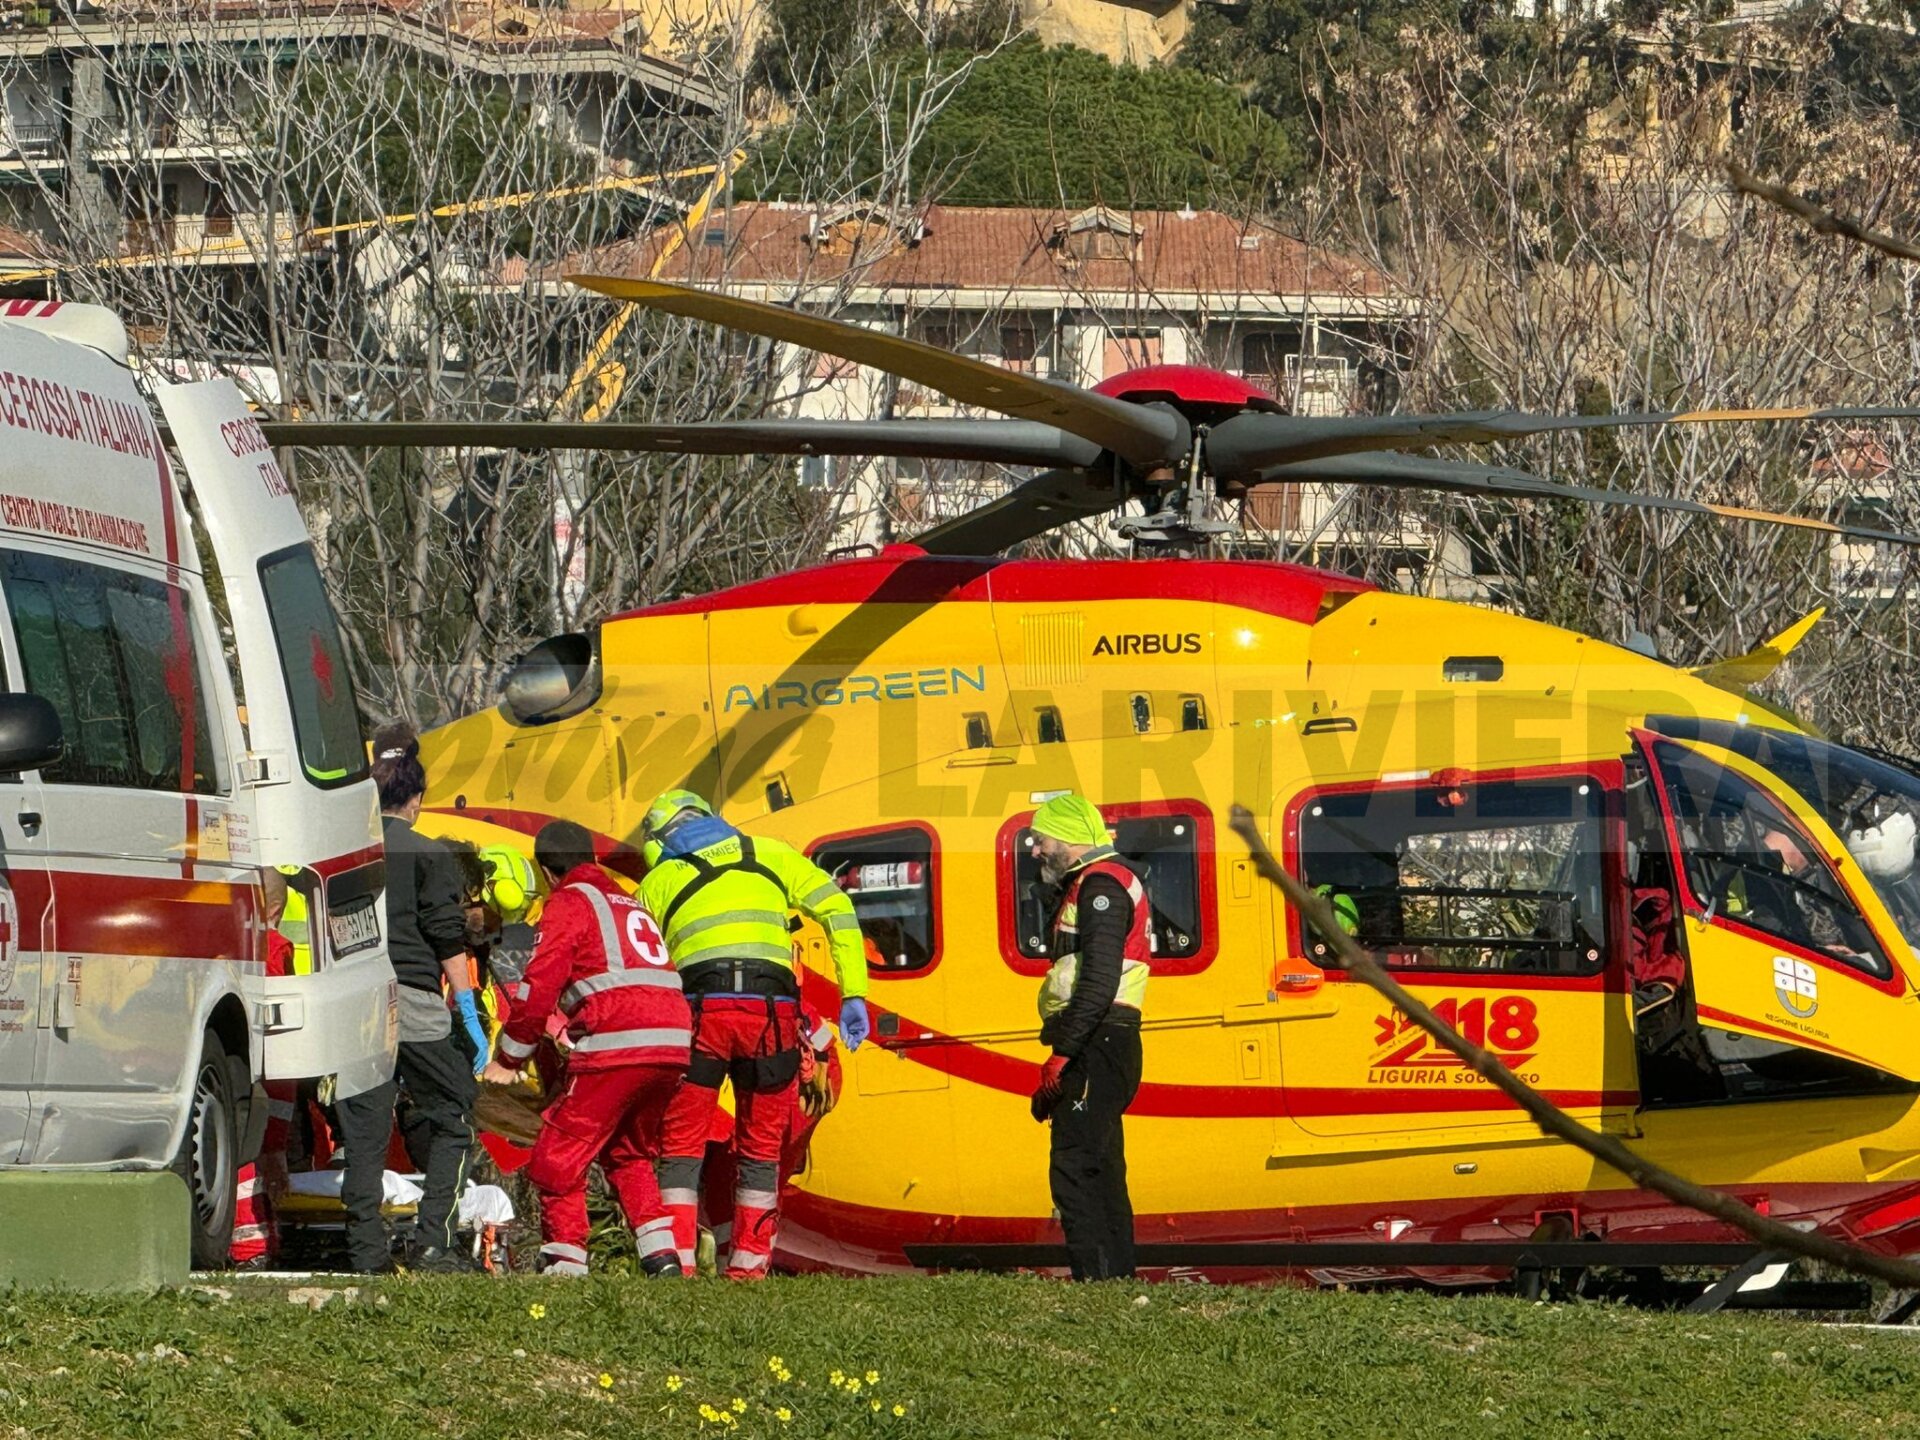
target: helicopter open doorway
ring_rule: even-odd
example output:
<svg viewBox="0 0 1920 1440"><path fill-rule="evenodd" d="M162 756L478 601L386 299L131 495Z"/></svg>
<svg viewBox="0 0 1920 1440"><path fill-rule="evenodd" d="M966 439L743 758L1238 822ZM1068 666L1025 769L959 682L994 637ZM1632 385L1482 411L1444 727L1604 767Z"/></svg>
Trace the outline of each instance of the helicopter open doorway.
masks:
<svg viewBox="0 0 1920 1440"><path fill-rule="evenodd" d="M1628 838L1637 1042L1643 1108L1909 1092L1919 1077L1909 1031L1915 1018L1913 937L1920 934L1920 879L1914 875L1914 816L1920 812L1920 780L1888 764L1826 742L1727 723L1655 717L1627 762ZM1660 993L1663 974L1674 982L1671 994Z"/></svg>

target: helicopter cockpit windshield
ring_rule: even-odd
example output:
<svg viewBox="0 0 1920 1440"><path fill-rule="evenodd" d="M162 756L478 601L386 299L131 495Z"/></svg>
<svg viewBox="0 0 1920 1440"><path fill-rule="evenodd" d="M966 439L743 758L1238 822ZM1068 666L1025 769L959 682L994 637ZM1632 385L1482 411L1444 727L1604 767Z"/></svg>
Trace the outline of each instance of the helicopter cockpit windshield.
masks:
<svg viewBox="0 0 1920 1440"><path fill-rule="evenodd" d="M1727 722L1656 716L1648 721L1651 730L1674 739L1700 741L1726 749L1766 768L1794 790L1839 835L1916 954L1920 954L1920 866L1916 866L1916 840L1920 835L1920 772L1856 750L1800 734Z"/></svg>

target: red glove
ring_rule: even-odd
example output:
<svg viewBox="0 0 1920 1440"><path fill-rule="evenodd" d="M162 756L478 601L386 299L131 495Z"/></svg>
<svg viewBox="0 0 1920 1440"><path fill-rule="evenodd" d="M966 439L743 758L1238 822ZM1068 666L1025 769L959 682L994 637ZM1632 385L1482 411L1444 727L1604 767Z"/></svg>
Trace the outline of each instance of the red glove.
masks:
<svg viewBox="0 0 1920 1440"><path fill-rule="evenodd" d="M1039 1082L1033 1094L1030 1109L1036 1121L1045 1121L1062 1097L1062 1075L1069 1062L1069 1057L1054 1053L1043 1065Z"/></svg>

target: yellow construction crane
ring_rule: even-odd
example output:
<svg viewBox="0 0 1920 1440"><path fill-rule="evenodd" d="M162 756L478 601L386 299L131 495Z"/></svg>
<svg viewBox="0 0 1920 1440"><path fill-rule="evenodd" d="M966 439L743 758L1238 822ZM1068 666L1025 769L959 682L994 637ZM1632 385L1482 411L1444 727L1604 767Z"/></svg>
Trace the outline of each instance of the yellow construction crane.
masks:
<svg viewBox="0 0 1920 1440"><path fill-rule="evenodd" d="M611 411L623 391L627 373L623 363L609 359L612 350L641 308L631 301L621 307L593 343L572 374L556 406L556 413L563 416L570 411L588 385L594 386L594 393L581 412L582 420L598 421ZM737 151L713 168L713 179L678 226L672 227L649 267L648 278L658 278L668 260L686 244L688 235L704 224L709 211L730 182L733 172L746 160L745 152Z"/></svg>
<svg viewBox="0 0 1920 1440"><path fill-rule="evenodd" d="M641 190L652 185L730 170L744 158L739 151L723 164L703 164L641 177L609 177L577 184L446 204L426 211L406 212L297 230L290 227L275 232L275 239L290 245L298 241L322 239L422 221L515 208L539 201L602 193ZM12 273L3 277L6 284L49 278L76 271L147 267L157 262L203 259L252 249L258 237L240 234L190 247L180 247L165 255L148 253ZM711 186L701 202L709 205L714 192Z"/></svg>

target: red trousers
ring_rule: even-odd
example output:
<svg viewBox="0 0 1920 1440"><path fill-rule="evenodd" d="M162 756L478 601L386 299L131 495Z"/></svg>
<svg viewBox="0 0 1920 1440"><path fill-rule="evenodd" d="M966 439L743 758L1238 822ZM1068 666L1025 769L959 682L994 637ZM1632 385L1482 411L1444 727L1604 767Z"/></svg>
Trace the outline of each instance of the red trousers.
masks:
<svg viewBox="0 0 1920 1440"><path fill-rule="evenodd" d="M236 1266L251 1262L261 1257L278 1254L278 1234L271 1203L259 1178L259 1166L251 1162L239 1170L234 1228L230 1244L229 1263Z"/></svg>
<svg viewBox="0 0 1920 1440"><path fill-rule="evenodd" d="M570 1074L562 1097L548 1109L526 1175L540 1195L542 1216L541 1267L569 1273L586 1273L589 1229L585 1187L589 1168L598 1160L617 1196L643 1261L672 1252L675 1247L671 1224L663 1209L653 1166L658 1153L661 1121L683 1073L678 1066L629 1065Z"/></svg>
<svg viewBox="0 0 1920 1440"><path fill-rule="evenodd" d="M235 1222L230 1244L229 1264L242 1265L265 1256L278 1258L279 1235L272 1204L260 1180L258 1162L249 1162L238 1171ZM268 1119L262 1142L262 1156L276 1153L284 1169L296 1097L296 1084L285 1081L269 1081L264 1086L268 1099Z"/></svg>
<svg viewBox="0 0 1920 1440"><path fill-rule="evenodd" d="M723 1141L709 1140L703 1170L701 1214L722 1259L729 1259L733 1229L737 1166L732 1136ZM797 1097L792 1109L779 1163L778 1180L781 1189L806 1166L811 1137L820 1120L806 1113L798 1104Z"/></svg>
<svg viewBox="0 0 1920 1440"><path fill-rule="evenodd" d="M693 1273L702 1165L721 1082L730 1078L734 1086L737 1171L733 1192L733 1233L727 1273L732 1278L753 1278L767 1273L777 1231L780 1160L796 1105L800 1020L798 1002L742 997L705 997L694 1007L692 1059L686 1076L669 1107L662 1132L659 1185L683 1271Z"/></svg>

